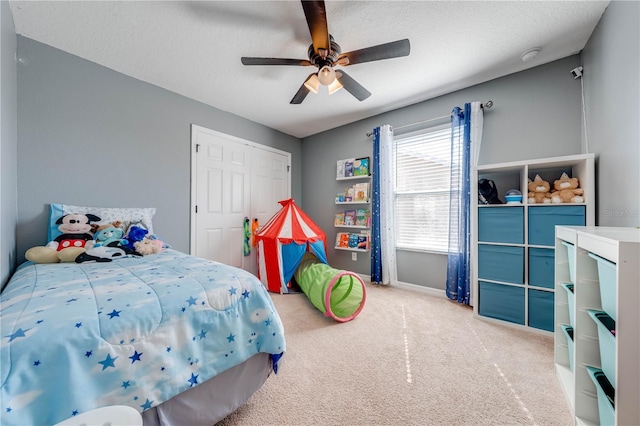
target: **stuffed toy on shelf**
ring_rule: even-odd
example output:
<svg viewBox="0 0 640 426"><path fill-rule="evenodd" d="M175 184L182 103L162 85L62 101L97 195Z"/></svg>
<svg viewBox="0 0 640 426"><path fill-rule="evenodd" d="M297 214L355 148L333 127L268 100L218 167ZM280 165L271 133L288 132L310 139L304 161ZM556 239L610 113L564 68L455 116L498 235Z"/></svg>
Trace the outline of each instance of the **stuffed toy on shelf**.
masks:
<svg viewBox="0 0 640 426"><path fill-rule="evenodd" d="M531 204L542 203L547 204L552 202L550 192L550 183L544 180L538 175L536 175L533 181L529 180L528 187L529 192L527 196L528 203Z"/></svg>
<svg viewBox="0 0 640 426"><path fill-rule="evenodd" d="M579 187L579 182L578 178L570 178L566 172L563 172L560 178L554 181L554 189L551 193L551 198L553 203L584 203L584 190Z"/></svg>

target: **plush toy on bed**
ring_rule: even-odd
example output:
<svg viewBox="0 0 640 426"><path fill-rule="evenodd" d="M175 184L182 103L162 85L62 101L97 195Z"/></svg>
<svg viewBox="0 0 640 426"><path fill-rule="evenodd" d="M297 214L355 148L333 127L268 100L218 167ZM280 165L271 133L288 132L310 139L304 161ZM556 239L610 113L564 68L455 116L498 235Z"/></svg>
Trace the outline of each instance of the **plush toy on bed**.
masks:
<svg viewBox="0 0 640 426"><path fill-rule="evenodd" d="M580 188L578 178L570 178L565 171L563 172L560 178L554 181L554 190L551 194L551 199L553 203L580 203L584 202L584 190Z"/></svg>
<svg viewBox="0 0 640 426"><path fill-rule="evenodd" d="M133 225L129 229L124 239L123 246L132 251L135 251L135 243L142 241L147 235L149 231L146 229L139 226Z"/></svg>
<svg viewBox="0 0 640 426"><path fill-rule="evenodd" d="M38 246L28 249L25 254L25 258L35 263L47 263L70 262L76 261L79 256L94 246L94 239L91 222L97 222L101 220L98 216L91 214L67 214L57 220L58 228L62 233L45 246Z"/></svg>
<svg viewBox="0 0 640 426"><path fill-rule="evenodd" d="M536 175L533 181L529 180L528 187L529 191L527 197L529 204L544 203L551 203L550 192L550 183L544 180L538 175Z"/></svg>
<svg viewBox="0 0 640 426"><path fill-rule="evenodd" d="M114 222L105 224L100 226L96 229L95 236L95 243L94 247L107 246L112 247L116 247L120 245L124 245L126 241L123 237L124 237L124 231L121 227L120 229L121 223L119 220Z"/></svg>
<svg viewBox="0 0 640 426"><path fill-rule="evenodd" d="M144 256L161 252L163 249L163 242L157 239L145 238L143 240L134 243L135 250L140 254Z"/></svg>

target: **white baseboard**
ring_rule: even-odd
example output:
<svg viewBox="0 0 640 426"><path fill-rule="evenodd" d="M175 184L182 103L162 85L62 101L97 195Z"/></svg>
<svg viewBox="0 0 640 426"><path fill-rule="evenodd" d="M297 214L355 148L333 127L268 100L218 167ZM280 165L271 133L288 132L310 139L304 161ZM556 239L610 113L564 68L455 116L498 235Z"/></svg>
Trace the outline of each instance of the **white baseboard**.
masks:
<svg viewBox="0 0 640 426"><path fill-rule="evenodd" d="M392 286L403 289L427 294L440 297L447 298L446 293L444 290L408 283L402 282L393 283ZM366 282L371 282L370 275L357 274Z"/></svg>

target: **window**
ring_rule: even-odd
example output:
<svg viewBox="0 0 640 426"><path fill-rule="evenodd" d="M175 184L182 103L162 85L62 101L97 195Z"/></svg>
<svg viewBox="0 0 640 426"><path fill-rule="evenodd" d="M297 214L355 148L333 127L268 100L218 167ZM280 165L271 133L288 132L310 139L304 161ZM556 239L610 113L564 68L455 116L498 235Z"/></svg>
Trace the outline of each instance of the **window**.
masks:
<svg viewBox="0 0 640 426"><path fill-rule="evenodd" d="M442 252L447 252L449 236L449 206L450 194L457 190L458 183L451 184L451 126L447 124L395 137L393 145L394 181L394 212L396 220L396 247L403 249Z"/></svg>

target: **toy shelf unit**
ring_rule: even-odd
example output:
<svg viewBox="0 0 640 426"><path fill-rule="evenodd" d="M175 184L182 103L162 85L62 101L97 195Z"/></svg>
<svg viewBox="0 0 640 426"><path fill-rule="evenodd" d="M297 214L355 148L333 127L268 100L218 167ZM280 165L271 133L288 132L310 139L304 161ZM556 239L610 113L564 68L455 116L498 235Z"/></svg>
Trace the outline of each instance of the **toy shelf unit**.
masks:
<svg viewBox="0 0 640 426"><path fill-rule="evenodd" d="M473 300L475 317L551 334L554 330L554 299L556 291L554 277L555 225L593 225L595 216L594 165L594 154L577 155L478 166L473 169L471 194L478 194L478 179L490 179L496 184L501 204L480 204L477 197L472 197L472 220L473 264L478 266L473 270ZM578 179L580 188L584 191L582 203L527 203L528 181L539 176L553 187L554 181L560 178L563 173ZM504 203L505 193L516 190L522 193L522 200Z"/></svg>
<svg viewBox="0 0 640 426"><path fill-rule="evenodd" d="M556 228L555 249L555 285L556 289L554 343L554 359L556 373L575 417L575 424L640 425L640 370L640 334L638 330L640 319L638 305L640 301L640 228L585 226L560 226ZM565 333L568 328L573 333Z"/></svg>
<svg viewBox="0 0 640 426"><path fill-rule="evenodd" d="M350 228L349 232L336 232L335 250L369 252L371 214L369 210L371 189L371 174L369 157L337 160L336 179L342 186L341 191L336 194L335 201L336 207L340 206L341 210L336 212L334 218L334 228ZM354 181L346 187L342 181Z"/></svg>

